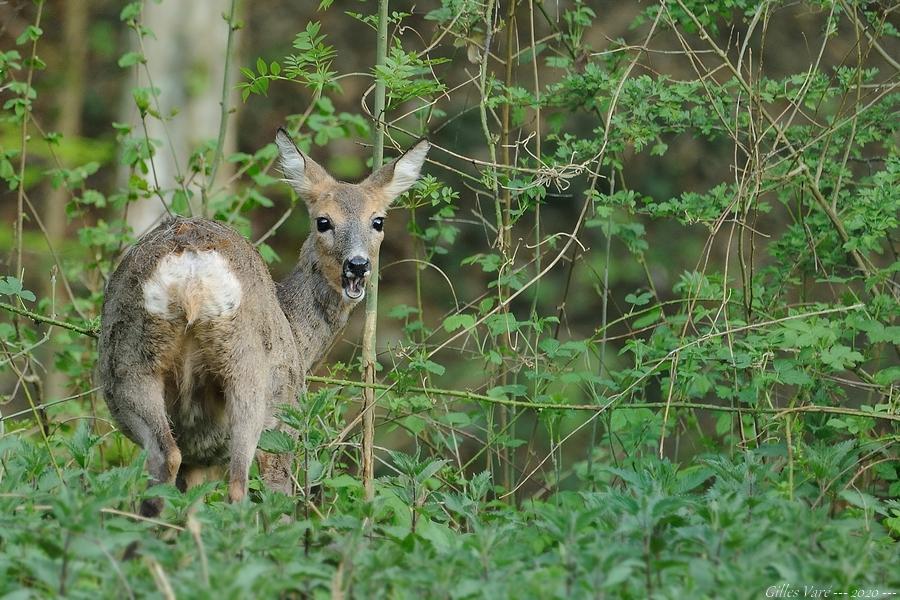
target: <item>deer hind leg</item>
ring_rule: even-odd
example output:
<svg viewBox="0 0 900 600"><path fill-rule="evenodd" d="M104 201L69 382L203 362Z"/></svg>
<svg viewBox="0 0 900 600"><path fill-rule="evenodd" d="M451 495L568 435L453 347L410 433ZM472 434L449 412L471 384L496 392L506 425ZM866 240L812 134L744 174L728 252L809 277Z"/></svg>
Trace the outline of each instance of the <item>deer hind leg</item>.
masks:
<svg viewBox="0 0 900 600"><path fill-rule="evenodd" d="M278 454L258 451L257 456L260 474L268 489L288 495L294 495L294 479L292 475L292 470L294 457L293 453ZM275 390L273 394L276 406L296 406L297 402L295 387L289 384L286 377L282 379L277 379L272 383ZM278 419L277 412L267 423L267 427L285 433L295 440L299 437L299 432Z"/></svg>
<svg viewBox="0 0 900 600"><path fill-rule="evenodd" d="M265 421L266 407L265 388L259 384L260 380L259 375L237 377L225 387L226 408L230 425L230 461L228 469L228 478L229 500L234 503L243 500L247 493L249 472Z"/></svg>
<svg viewBox="0 0 900 600"><path fill-rule="evenodd" d="M181 462L181 453L172 434L165 408L164 387L162 382L158 377L148 376L133 376L118 382L114 389L111 405L116 407L115 416L120 425L147 453L147 465L151 480L151 485L162 483L174 484ZM155 517L161 512L163 504L162 498L150 498L143 501L140 508L142 516Z"/></svg>

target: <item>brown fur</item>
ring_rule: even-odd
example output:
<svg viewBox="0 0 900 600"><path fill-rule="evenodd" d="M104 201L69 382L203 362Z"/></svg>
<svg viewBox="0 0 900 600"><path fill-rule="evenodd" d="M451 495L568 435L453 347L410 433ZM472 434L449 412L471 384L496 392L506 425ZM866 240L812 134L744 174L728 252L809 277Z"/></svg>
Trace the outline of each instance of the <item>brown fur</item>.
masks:
<svg viewBox="0 0 900 600"><path fill-rule="evenodd" d="M205 472L228 464L229 498L237 502L247 494L247 476L262 429L282 427L276 416L277 406L294 404L304 385L304 375L327 353L359 299L346 296L343 283L345 261L357 255L376 256L384 233L373 230L372 217L383 216L390 201L414 182L428 149L425 141L408 153L358 185L334 181L320 166L298 151L282 130L277 140L287 180L306 201L314 228L301 249L296 268L276 287L256 249L246 239L222 224L199 218L171 218L144 236L126 253L107 285L101 323L99 374L107 403L122 432L146 450L151 480L189 487L203 480ZM239 302L234 305L222 287L188 271L163 280L158 274L164 259L204 256L212 251L224 260L225 276L233 275L240 289ZM260 454L260 467L269 487L289 494L292 490L291 457ZM150 280L159 282L160 298L151 312L144 288ZM335 227L324 235L316 230L315 219L326 215ZM141 508L148 516L158 513L163 503L151 498Z"/></svg>

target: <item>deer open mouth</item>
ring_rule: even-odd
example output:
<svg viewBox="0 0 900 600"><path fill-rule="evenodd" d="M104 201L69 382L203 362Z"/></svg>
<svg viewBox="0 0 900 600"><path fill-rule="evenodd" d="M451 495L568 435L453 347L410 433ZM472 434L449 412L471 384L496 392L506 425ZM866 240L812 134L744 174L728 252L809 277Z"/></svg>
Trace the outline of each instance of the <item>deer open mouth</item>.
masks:
<svg viewBox="0 0 900 600"><path fill-rule="evenodd" d="M355 301L361 299L365 293L366 277L358 277L354 275L343 274L342 277L342 285L345 296L349 299Z"/></svg>

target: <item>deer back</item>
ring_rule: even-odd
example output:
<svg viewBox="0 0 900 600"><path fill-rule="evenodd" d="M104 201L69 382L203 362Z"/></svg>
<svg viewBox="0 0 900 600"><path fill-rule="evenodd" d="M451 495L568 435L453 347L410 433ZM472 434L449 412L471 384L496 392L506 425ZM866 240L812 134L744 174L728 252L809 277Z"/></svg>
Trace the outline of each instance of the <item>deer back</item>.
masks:
<svg viewBox="0 0 900 600"><path fill-rule="evenodd" d="M219 375L227 377L232 364L239 356L247 360L271 360L267 355L273 352L283 354L285 359L296 362L296 353L289 327L278 303L274 284L263 260L253 245L229 227L206 219L178 217L165 222L144 236L127 253L107 285L101 340L101 370L146 369L161 373L174 368L180 349L179 341L189 334L199 337L213 354L208 367L222 369ZM109 372L103 378L115 377L117 373Z"/></svg>

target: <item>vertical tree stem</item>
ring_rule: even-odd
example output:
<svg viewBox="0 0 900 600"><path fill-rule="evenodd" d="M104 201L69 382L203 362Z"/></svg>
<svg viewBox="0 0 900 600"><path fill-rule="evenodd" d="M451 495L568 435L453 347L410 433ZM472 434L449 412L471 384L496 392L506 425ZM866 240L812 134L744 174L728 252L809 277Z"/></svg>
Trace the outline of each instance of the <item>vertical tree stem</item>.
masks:
<svg viewBox="0 0 900 600"><path fill-rule="evenodd" d="M503 224L500 200L499 201L496 149L494 143L494 137L491 133L488 123L486 102L482 101L479 105L482 130L490 157L491 166L489 167L492 196L494 200L496 225L498 234L498 241L502 239ZM488 63L490 56L490 48L493 34L496 0L488 0L485 12L485 30L484 47L481 58L478 87L482 100L487 97L486 86L487 81ZM494 436L493 432L494 422L493 407L487 407L486 414L487 428L485 450L485 469L494 476L491 448Z"/></svg>
<svg viewBox="0 0 900 600"><path fill-rule="evenodd" d="M222 160L227 131L228 117L230 112L228 104L228 99L231 88L230 77L234 35L236 29L235 18L237 0L231 0L229 13L226 20L229 28L227 36L221 98L220 103L220 121L217 142L212 162L209 179L206 186L202 187L202 214L205 218L210 216L208 203L209 201L208 192L213 188L219 166Z"/></svg>
<svg viewBox="0 0 900 600"><path fill-rule="evenodd" d="M508 0L506 24L505 63L504 93L508 94L513 82L513 71L516 7L517 0ZM502 229L500 235L499 246L505 270L513 266L507 261L511 253L511 214L512 192L508 184L503 191L502 220ZM502 133L500 139L502 160L504 167L510 167L512 158L510 152L510 101L503 103L501 118ZM513 474L513 466L514 454L503 444L498 451L498 458L503 476L503 485L507 490L514 489ZM506 407L501 407L499 413L501 431L512 430L507 432L509 436L514 437L515 418ZM506 386L509 382L509 373L504 361L500 367L501 371L500 375L501 385ZM500 286L500 296L505 298L509 292L509 286L504 284ZM508 330L505 337L507 348L512 349L512 338ZM502 312L507 314L510 308L506 305ZM510 500L515 503L514 493Z"/></svg>
<svg viewBox="0 0 900 600"><path fill-rule="evenodd" d="M15 270L14 277L23 278L23 266L22 262L23 250L24 218L25 172L27 157L28 127L28 113L32 111L33 104L29 103L26 113L22 115L21 132L20 140L21 144L19 159L17 198L17 209L15 227ZM32 41L25 88L26 102L28 97L28 92L31 88L35 67L36 49L39 36ZM37 3L37 13L35 19L34 27L39 28L43 12L44 2L42 1Z"/></svg>
<svg viewBox="0 0 900 600"><path fill-rule="evenodd" d="M362 352L365 382L371 384L375 382L375 361L378 279L378 255L372 257L372 271L367 290ZM374 497L374 418L375 388L366 387L363 394L362 476L366 499L371 501ZM385 122L384 118L385 104L385 85L382 79L376 79L374 113L376 118L373 154L373 172L383 165ZM385 65L387 49L388 0L379 0L376 57L376 65Z"/></svg>

